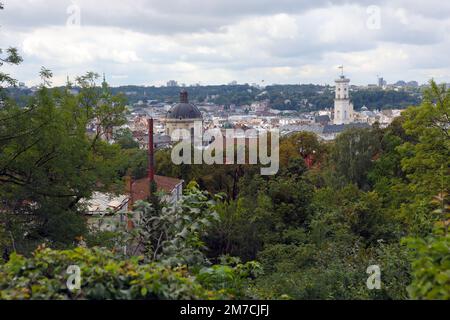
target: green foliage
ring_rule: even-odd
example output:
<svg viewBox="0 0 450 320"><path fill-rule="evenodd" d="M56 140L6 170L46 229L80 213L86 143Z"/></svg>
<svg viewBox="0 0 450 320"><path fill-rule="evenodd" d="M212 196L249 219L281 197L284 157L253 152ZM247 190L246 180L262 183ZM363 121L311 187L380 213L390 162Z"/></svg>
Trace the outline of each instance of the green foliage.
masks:
<svg viewBox="0 0 450 320"><path fill-rule="evenodd" d="M431 81L430 86L424 93L424 101L420 106L407 109L400 118L393 122L387 129L382 139L382 155L375 162L373 168L368 175L378 193L383 197L384 206L403 220L408 232L424 237L431 232L436 217L430 214L435 207L430 201L433 196L439 193L448 193L450 160L450 140L448 134L448 128L450 109L450 91Z"/></svg>
<svg viewBox="0 0 450 320"><path fill-rule="evenodd" d="M109 246L113 251L96 247L89 249L79 247L73 250L55 251L41 247L28 259L13 253L7 263L0 267L0 298L9 299L222 299L247 297L247 288L255 277L260 274L259 264L253 261L243 264L236 258L227 257L222 260L220 265L211 265L204 255L206 248L202 240L211 225L218 217L213 208L215 204L207 192L200 191L196 183L190 182L182 199L177 205L152 202L139 202L133 212L128 214L136 223L136 227L130 231L123 229L124 225L118 225L116 231L103 231L91 233L87 240L87 244ZM67 289L66 282L69 276L66 272L69 265L77 265L81 270L81 289L73 291ZM128 253L123 254L123 248L126 244ZM145 256L135 256L141 252ZM4 233L0 233L1 241Z"/></svg>
<svg viewBox="0 0 450 320"><path fill-rule="evenodd" d="M380 150L379 143L379 137L373 130L361 129L351 129L344 132L337 137L334 146L331 157L336 170L337 174L343 177L347 182L357 183L359 187L367 187L367 173L371 168L373 159Z"/></svg>
<svg viewBox="0 0 450 320"><path fill-rule="evenodd" d="M213 221L218 220L218 215L213 209L214 201L208 197L208 193L198 190L198 185L190 184L178 205L163 205L160 210L156 209L155 204L140 202L136 204L136 209L132 214L138 217L137 225L139 236L139 242L138 247L143 246L146 259L149 261L159 261L170 266L185 265L204 265L206 262L203 252L205 247L201 237L206 234L207 229Z"/></svg>
<svg viewBox="0 0 450 320"><path fill-rule="evenodd" d="M242 264L238 258L222 257L222 264L214 265L210 267L202 268L197 275L196 280L206 288L210 290L227 290L236 297L249 296L250 292L248 289L251 283L251 280L259 276L262 272L260 265L254 261L250 261Z"/></svg>
<svg viewBox="0 0 450 320"><path fill-rule="evenodd" d="M218 85L192 86L188 87L190 101L200 103L210 102L223 106L226 111L232 105L244 106L244 113L248 114L249 110L247 106L256 101L269 100L271 108L283 111L297 111L301 112L322 110L333 106L334 92L330 86L308 84L290 85L271 85L261 88L244 84L238 85ZM406 108L411 105L418 105L421 100L421 94L419 88L406 88L400 91L393 90L367 89L357 88L351 92L352 100L357 110L366 105L369 109L383 109ZM127 85L111 88L113 95L126 92L130 105L135 104L139 101L145 101L150 97L157 101L171 104L178 101L179 92L183 87L156 87ZM20 91L9 87L8 91L13 97L18 97ZM142 106L134 105L135 111L143 111ZM22 91L31 95L33 91L29 89Z"/></svg>
<svg viewBox="0 0 450 320"><path fill-rule="evenodd" d="M402 157L401 162L402 169L408 180L408 191L416 197L411 197L410 205L405 207L405 211L420 205L424 198L428 204L432 196L440 192L445 192L450 184L450 176L449 172L450 164L450 141L449 136L450 102L450 91L431 81L431 87L424 94L424 102L420 107L410 108L404 114L405 118L404 127L406 133L412 137L411 141L407 141L397 148ZM431 212L431 208L427 207L427 212ZM426 226L428 230L432 226Z"/></svg>
<svg viewBox="0 0 450 320"><path fill-rule="evenodd" d="M135 180L143 178L147 176L147 166L148 158L147 151L143 149L130 148L128 149L123 149L121 153L122 155L120 160L121 160L118 171L119 175L122 176L131 175Z"/></svg>
<svg viewBox="0 0 450 320"><path fill-rule="evenodd" d="M10 47L5 50L0 48L0 67L6 64L12 65L16 65L20 64L23 60L19 54L17 48L11 47ZM17 80L13 78L8 74L1 72L0 73L0 89L4 82L5 83L12 86L13 86L17 84Z"/></svg>
<svg viewBox="0 0 450 320"><path fill-rule="evenodd" d="M408 289L409 294L412 299L441 299L450 300L450 234L447 232L442 234L437 233L424 239L420 238L406 238L405 242L410 250L413 257L412 270L412 282Z"/></svg>
<svg viewBox="0 0 450 320"><path fill-rule="evenodd" d="M450 234L448 229L450 220L450 207L447 198L447 194L441 194L434 198L434 202L441 206L433 212L440 220L435 223L432 234L426 238L408 237L402 241L407 244L413 258L412 267L412 272L413 280L408 289L411 298L416 299L450 299Z"/></svg>
<svg viewBox="0 0 450 320"><path fill-rule="evenodd" d="M366 248L357 238L330 235L320 242L310 236L311 240L296 244L279 244L268 246L257 256L264 269L264 275L256 278L255 292L262 298L277 299L287 297L294 299L404 299L408 296L405 289L409 281L409 267L405 249L396 244L386 245L380 242L371 247ZM367 275L366 270L368 266L374 264L379 265L382 273L382 290L368 290L366 286Z"/></svg>
<svg viewBox="0 0 450 320"><path fill-rule="evenodd" d="M383 212L380 201L375 192L363 192L353 184L337 191L327 187L316 191L312 204L313 213L301 227L286 229L280 242L264 246L257 256L264 269L264 275L257 279L255 289L261 297L272 298L289 297L295 299L369 299L373 298L394 299L402 299L406 297L405 288L409 281L408 265L405 250L396 243L399 225L394 219ZM383 286L381 290L369 291L366 286L366 268L373 264L379 265L382 271Z"/></svg>
<svg viewBox="0 0 450 320"><path fill-rule="evenodd" d="M130 149L137 148L139 147L139 143L134 140L133 137L131 130L127 128L128 129L122 129L116 132L114 136L116 143L120 145L122 149Z"/></svg>
<svg viewBox="0 0 450 320"><path fill-rule="evenodd" d="M101 138L110 128L124 123L124 104L122 98L100 93L95 88L96 74L89 73L77 80L82 88L79 95L74 96L67 90L53 90L42 86L24 109L8 101L0 110L0 194L6 213L1 217L25 227L13 235L17 242L28 242L34 239L38 242L47 240L54 243L71 244L74 240L73 236L81 235L83 219L77 215L80 199L89 197L94 190L111 188L119 178L119 169L121 161L121 151L119 145L111 145ZM89 125L95 128L91 136L86 135L86 129ZM44 79L48 78L44 69Z"/></svg>
<svg viewBox="0 0 450 320"><path fill-rule="evenodd" d="M324 188L317 192L313 203L315 210L315 215L311 222L311 227L316 223L330 224L326 229L330 230L343 228L342 234L351 234L362 238L367 243L375 243L378 239L388 240L397 239L400 235L401 223L387 211L383 209L380 197L376 192L363 192L353 185L349 185L341 190L333 190L329 188ZM329 233L325 233L322 238L329 236Z"/></svg>
<svg viewBox="0 0 450 320"><path fill-rule="evenodd" d="M314 162L318 163L324 160L326 150L326 146L324 144L320 143L316 134L308 132L297 132L285 137L280 140L280 159L281 173L285 175L288 174L303 174L306 169L304 162L304 158L309 155L314 156Z"/></svg>
<svg viewBox="0 0 450 320"><path fill-rule="evenodd" d="M225 192L230 199L236 199L239 192L239 181L245 173L252 173L252 175L259 170L259 165L243 165L239 164L225 165L209 165L207 164L193 165L188 164L174 165L171 159L171 149L166 150L158 150L155 155L156 170L159 174L168 176L177 177L186 181L190 181L195 180L201 189L205 189L211 193L214 194Z"/></svg>
<svg viewBox="0 0 450 320"><path fill-rule="evenodd" d="M19 54L17 48L11 47L10 47L6 49L0 47L0 66L1 68L4 64L11 65L16 65L20 64L23 60L21 56ZM0 72L0 91L2 88L4 83L11 86L15 86L17 82L18 81L10 76L10 75L3 72ZM0 10L4 9L3 3L0 3Z"/></svg>
<svg viewBox="0 0 450 320"><path fill-rule="evenodd" d="M226 287L221 290L208 289L199 283L194 276L189 273L185 267L171 268L154 263L150 264L142 264L142 258L136 257L125 260L119 259L110 251L98 248L88 249L79 247L73 250L58 251L49 249L37 249L32 257L28 258L12 253L10 260L5 264L0 266L0 299L7 299L218 299L231 298L235 292L228 292ZM67 268L72 265L80 267L81 287L72 291L67 288L68 275Z"/></svg>
<svg viewBox="0 0 450 320"><path fill-rule="evenodd" d="M420 103L420 90L416 89L408 88L400 91L390 90L373 89L365 90L358 90L351 92L351 98L353 103L356 109L359 109L365 106L371 110L376 109L385 109L406 108L411 105L415 105Z"/></svg>
<svg viewBox="0 0 450 320"><path fill-rule="evenodd" d="M282 240L287 229L302 225L310 214L309 203L314 190L300 178L296 176L291 178L276 178L266 182L259 177L248 183L245 178L242 182L240 195L237 200L218 204L216 208L220 217L220 222L213 225L212 231L207 238L207 242L213 256L224 254L237 255L245 261L254 259L258 251L266 244L275 243Z"/></svg>

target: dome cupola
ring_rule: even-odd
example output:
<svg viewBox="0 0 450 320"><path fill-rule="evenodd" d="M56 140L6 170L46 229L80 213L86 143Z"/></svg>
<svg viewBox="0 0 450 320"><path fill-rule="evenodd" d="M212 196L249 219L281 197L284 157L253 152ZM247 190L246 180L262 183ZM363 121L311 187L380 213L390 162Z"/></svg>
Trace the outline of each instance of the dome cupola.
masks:
<svg viewBox="0 0 450 320"><path fill-rule="evenodd" d="M168 119L176 119L180 120L187 119L201 119L202 117L201 113L197 107L193 104L189 102L188 98L188 94L186 90L182 90L180 93L179 103L176 104L168 111L167 116Z"/></svg>

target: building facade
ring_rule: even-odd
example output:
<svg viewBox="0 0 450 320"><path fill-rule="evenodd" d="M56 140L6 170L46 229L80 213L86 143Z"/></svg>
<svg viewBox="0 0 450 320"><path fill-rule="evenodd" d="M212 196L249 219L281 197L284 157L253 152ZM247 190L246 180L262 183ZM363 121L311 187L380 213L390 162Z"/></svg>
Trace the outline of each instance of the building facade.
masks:
<svg viewBox="0 0 450 320"><path fill-rule="evenodd" d="M350 79L346 78L342 73L339 79L335 79L335 89L334 112L334 117L333 124L347 124L353 122L353 116L354 118L353 109L353 105L350 100L349 91L349 85Z"/></svg>

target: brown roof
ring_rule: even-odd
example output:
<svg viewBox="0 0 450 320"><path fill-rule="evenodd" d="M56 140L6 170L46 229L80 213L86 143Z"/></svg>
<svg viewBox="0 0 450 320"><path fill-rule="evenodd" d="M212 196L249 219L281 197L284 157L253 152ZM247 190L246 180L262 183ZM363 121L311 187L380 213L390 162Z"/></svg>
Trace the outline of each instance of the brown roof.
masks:
<svg viewBox="0 0 450 320"><path fill-rule="evenodd" d="M147 177L134 181L132 186L133 194L133 201L141 200L145 200L148 198L150 189L149 188L150 185L148 177ZM161 191L167 193L171 193L176 186L184 181L176 178L156 175L154 177L157 185L157 191Z"/></svg>

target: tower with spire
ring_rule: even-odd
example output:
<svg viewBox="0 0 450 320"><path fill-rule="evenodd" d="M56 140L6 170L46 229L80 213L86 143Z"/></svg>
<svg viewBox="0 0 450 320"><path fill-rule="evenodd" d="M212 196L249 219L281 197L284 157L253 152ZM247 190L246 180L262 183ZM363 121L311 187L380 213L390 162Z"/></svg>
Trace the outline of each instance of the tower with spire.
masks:
<svg viewBox="0 0 450 320"><path fill-rule="evenodd" d="M349 85L350 79L346 78L343 71L343 65L338 68L342 70L339 78L335 80L335 88L334 111L334 117L333 124L347 124L353 122L353 105L350 100L349 93Z"/></svg>
<svg viewBox="0 0 450 320"><path fill-rule="evenodd" d="M108 89L108 83L106 81L105 73L103 73L102 90L102 92L103 96L107 96L109 92Z"/></svg>

